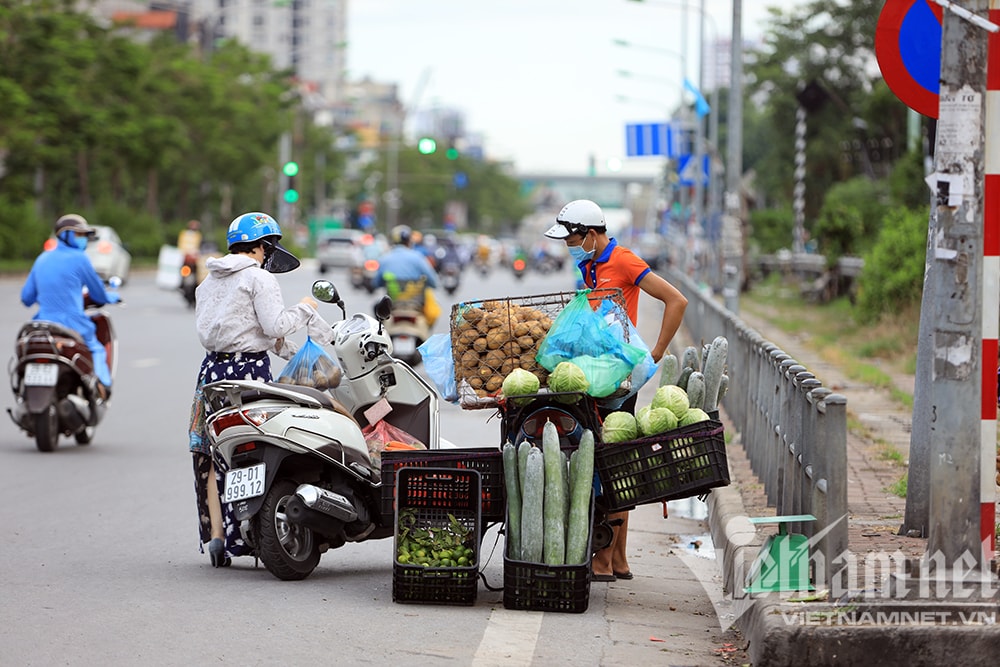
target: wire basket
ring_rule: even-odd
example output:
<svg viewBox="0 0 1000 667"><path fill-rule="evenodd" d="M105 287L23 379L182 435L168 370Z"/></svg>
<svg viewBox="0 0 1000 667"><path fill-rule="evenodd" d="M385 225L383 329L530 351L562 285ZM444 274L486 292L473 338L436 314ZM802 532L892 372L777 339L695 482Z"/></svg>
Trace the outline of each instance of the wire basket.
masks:
<svg viewBox="0 0 1000 667"><path fill-rule="evenodd" d="M722 423L718 421L708 420L671 430L665 433L621 443L600 443L595 449L595 465L608 511L615 512L633 508L638 505L698 496L714 488L730 485L730 478Z"/></svg>
<svg viewBox="0 0 1000 667"><path fill-rule="evenodd" d="M452 306L450 325L456 382L461 407L468 409L496 408L503 380L515 368L527 369L539 378L541 389L547 387L548 371L535 361L539 346L556 318L579 292L572 291L547 294L460 302ZM618 306L611 311L622 326L626 342L628 338L627 313L622 291L617 288L589 290L588 298L596 308L604 299L610 299ZM627 378L618 391L626 394L631 385Z"/></svg>

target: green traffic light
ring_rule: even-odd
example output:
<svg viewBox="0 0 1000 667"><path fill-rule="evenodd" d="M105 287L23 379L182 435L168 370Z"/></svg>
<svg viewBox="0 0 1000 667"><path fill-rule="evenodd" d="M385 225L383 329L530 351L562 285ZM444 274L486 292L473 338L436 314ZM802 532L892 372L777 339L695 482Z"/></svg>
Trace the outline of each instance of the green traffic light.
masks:
<svg viewBox="0 0 1000 667"><path fill-rule="evenodd" d="M425 155L434 153L436 150L436 142L433 138L425 137L419 140L418 145L418 149L420 153Z"/></svg>
<svg viewBox="0 0 1000 667"><path fill-rule="evenodd" d="M456 160L459 156L459 151L455 148L449 148L446 152L447 159L452 160Z"/></svg>
<svg viewBox="0 0 1000 667"><path fill-rule="evenodd" d="M299 171L299 166L297 162L293 161L288 161L283 165L282 170L283 174L289 177L294 177Z"/></svg>
<svg viewBox="0 0 1000 667"><path fill-rule="evenodd" d="M284 194L284 199L287 203L292 204L296 203L299 199L299 194L296 190L292 189L287 189Z"/></svg>

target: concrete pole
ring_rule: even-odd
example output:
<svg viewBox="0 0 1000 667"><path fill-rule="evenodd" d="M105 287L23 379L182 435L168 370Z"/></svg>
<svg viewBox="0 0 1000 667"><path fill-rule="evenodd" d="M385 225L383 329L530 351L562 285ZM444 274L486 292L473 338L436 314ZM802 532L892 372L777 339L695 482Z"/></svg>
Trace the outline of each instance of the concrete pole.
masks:
<svg viewBox="0 0 1000 667"><path fill-rule="evenodd" d="M704 117L696 112L695 117L695 144L692 159L694 163L695 184L694 189L694 205L693 210L696 230L704 230L704 194L703 171L702 167L705 148L704 143L704 134L705 122ZM705 0L700 0L700 13L698 46L699 50L698 90L703 96L705 88L705 65L704 61L705 29L706 16L705 11ZM705 265L706 256L700 252L697 257L698 265L698 271L702 279L710 278L708 271L709 267Z"/></svg>
<svg viewBox="0 0 1000 667"><path fill-rule="evenodd" d="M934 264L929 281L934 300L933 349L930 418L930 520L927 550L928 564L943 564L947 568L972 565L981 571L987 568L980 538L982 358L982 308L981 299L983 242L984 118L986 80L987 32L949 10L944 12L941 60L939 115L935 154L934 191L939 226L932 241ZM975 14L985 15L989 0L967 0L965 7Z"/></svg>
<svg viewBox="0 0 1000 667"><path fill-rule="evenodd" d="M723 219L723 245L726 285L723 291L725 307L733 313L739 313L739 293L742 280L743 248L740 187L742 178L742 148L743 100L742 0L733 0L730 91L727 121L728 130L727 149L727 177L725 201L726 213Z"/></svg>
<svg viewBox="0 0 1000 667"><path fill-rule="evenodd" d="M279 187L277 188L276 209L278 212L278 219L279 224L286 225L291 223L291 204L285 201L284 196L289 184L289 177L284 174L283 166L291 159L292 153L292 136L290 132L283 132L279 139L279 164L278 168L279 178Z"/></svg>

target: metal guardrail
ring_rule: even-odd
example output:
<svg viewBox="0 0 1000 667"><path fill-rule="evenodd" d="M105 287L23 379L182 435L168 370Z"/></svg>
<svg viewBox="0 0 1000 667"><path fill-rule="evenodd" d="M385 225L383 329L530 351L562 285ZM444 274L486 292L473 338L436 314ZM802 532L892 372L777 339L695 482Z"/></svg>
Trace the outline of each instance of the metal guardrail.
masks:
<svg viewBox="0 0 1000 667"><path fill-rule="evenodd" d="M810 537L810 556L815 564L817 584L829 584L843 566L841 559L848 547L847 503L846 398L825 387L811 372L747 325L686 276L670 271L666 276L689 300L683 323L693 338L708 343L721 334L729 340L728 364L730 383L722 405L739 432L753 470L764 485L769 505L775 507L778 515L813 514L817 521L791 523L788 530Z"/></svg>

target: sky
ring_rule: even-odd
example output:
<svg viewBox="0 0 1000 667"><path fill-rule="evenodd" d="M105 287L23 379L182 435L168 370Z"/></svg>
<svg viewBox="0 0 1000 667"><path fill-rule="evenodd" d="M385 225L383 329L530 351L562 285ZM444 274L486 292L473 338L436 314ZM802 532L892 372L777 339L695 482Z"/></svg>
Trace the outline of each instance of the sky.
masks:
<svg viewBox="0 0 1000 667"><path fill-rule="evenodd" d="M483 134L487 157L512 161L518 172L586 173L592 155L598 173L610 173L619 160L621 173L651 173L658 163L658 158L626 158L625 126L630 123L663 121L682 95L684 73L693 84L698 84L700 0L648 0L642 3L619 0L503 0L495 3L478 0L352 0L348 6L348 75L353 81L367 76L379 82L397 82L401 101L410 113L435 107L455 108L465 113L466 131ZM759 37L770 6L786 9L803 4L804 0L742 0L744 39ZM704 0L706 42L712 42L715 33L727 38L732 21L732 0ZM616 45L615 40L626 40L630 46Z"/></svg>

